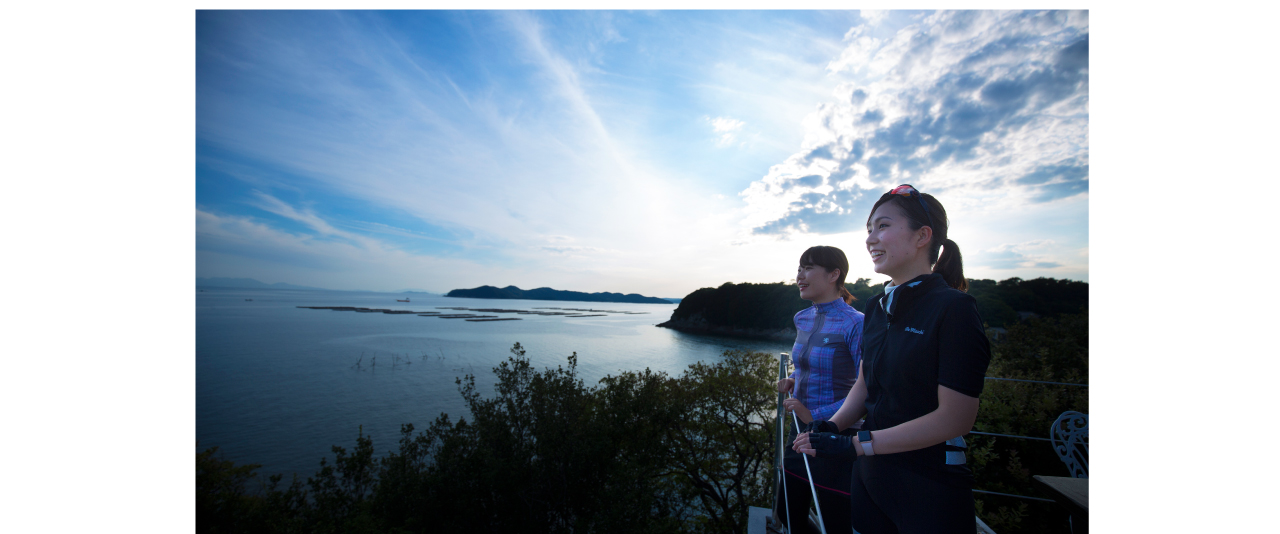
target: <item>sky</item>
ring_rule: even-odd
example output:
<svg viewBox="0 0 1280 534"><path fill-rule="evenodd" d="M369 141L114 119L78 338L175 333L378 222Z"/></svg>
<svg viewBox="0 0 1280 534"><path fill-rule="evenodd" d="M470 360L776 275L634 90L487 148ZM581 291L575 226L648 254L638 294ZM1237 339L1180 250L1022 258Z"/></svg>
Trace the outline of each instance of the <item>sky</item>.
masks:
<svg viewBox="0 0 1280 534"><path fill-rule="evenodd" d="M878 282L865 249L865 221L876 198L898 184L909 183L943 202L969 278L1050 277L1089 281L1089 20L1087 11L705 11L701 12L521 11L342 12L330 11L198 11L196 18L196 276L239 277L336 289L445 291L486 285L632 293L675 298L726 282L790 282L801 252L813 245L839 246L850 259L850 281L864 276Z"/></svg>

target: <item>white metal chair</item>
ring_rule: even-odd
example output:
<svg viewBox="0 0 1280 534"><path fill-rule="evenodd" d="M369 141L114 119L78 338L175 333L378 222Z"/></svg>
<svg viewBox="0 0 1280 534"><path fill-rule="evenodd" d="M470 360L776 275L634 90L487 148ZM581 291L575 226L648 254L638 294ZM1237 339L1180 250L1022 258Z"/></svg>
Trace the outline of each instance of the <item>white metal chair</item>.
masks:
<svg viewBox="0 0 1280 534"><path fill-rule="evenodd" d="M1088 478L1088 414L1072 411L1065 411L1052 424L1050 430L1050 440L1054 450L1060 459L1067 467L1071 477L1078 478Z"/></svg>

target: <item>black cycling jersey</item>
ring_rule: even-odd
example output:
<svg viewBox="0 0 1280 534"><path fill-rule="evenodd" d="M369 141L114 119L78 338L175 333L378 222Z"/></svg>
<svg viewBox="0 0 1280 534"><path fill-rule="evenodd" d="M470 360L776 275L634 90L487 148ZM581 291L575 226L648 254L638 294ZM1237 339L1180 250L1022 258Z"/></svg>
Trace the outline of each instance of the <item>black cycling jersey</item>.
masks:
<svg viewBox="0 0 1280 534"><path fill-rule="evenodd" d="M894 289L890 314L884 310L884 293L871 297L866 306L862 340L863 366L867 390L865 431L889 428L928 414L938 408L938 385L943 386L969 396L978 397L983 389L984 377L990 358L990 347L973 297L948 286L939 274L922 275ZM909 467L935 479L956 483L955 474L968 479L972 473L964 466L963 441L953 440L918 450L872 457L877 460Z"/></svg>

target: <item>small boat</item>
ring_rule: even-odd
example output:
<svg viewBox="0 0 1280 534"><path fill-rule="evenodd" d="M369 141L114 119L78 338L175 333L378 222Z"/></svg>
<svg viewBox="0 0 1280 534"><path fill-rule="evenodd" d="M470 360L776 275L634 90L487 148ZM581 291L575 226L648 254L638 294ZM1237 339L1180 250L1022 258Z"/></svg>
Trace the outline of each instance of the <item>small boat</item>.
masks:
<svg viewBox="0 0 1280 534"><path fill-rule="evenodd" d="M245 299L245 301L253 301L253 299Z"/></svg>
<svg viewBox="0 0 1280 534"><path fill-rule="evenodd" d="M397 302L410 302L410 300L411 299L407 298L402 300L401 299L397 299Z"/></svg>

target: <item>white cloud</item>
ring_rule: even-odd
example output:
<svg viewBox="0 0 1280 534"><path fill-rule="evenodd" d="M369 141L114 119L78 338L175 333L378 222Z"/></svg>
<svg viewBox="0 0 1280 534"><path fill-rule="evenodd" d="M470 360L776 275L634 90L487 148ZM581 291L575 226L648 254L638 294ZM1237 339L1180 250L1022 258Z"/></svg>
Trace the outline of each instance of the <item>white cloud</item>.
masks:
<svg viewBox="0 0 1280 534"><path fill-rule="evenodd" d="M743 121L725 117L719 117L713 118L707 117L704 119L711 124L713 132L719 135L717 146L723 147L731 145L735 140L735 135L745 124Z"/></svg>
<svg viewBox="0 0 1280 534"><path fill-rule="evenodd" d="M846 34L845 40L848 44L841 52L839 57L827 64L828 71L835 72L847 71L857 73L870 64L872 59L884 43L879 39L863 35L863 27L855 27Z"/></svg>
<svg viewBox="0 0 1280 534"><path fill-rule="evenodd" d="M1055 241L1046 239L1013 244L1003 244L982 251L981 261L984 266L998 270L1005 270L1018 268L1033 269L1052 269L1062 266L1061 262L1048 253L1054 250Z"/></svg>
<svg viewBox="0 0 1280 534"><path fill-rule="evenodd" d="M255 190L251 192L257 197L258 201L255 206L265 211L304 223L315 231L323 235L344 237L358 242L359 237L339 230L335 228L309 210L299 210L268 194Z"/></svg>
<svg viewBox="0 0 1280 534"><path fill-rule="evenodd" d="M885 10L872 10L864 9L860 11L860 15L866 22L869 26L877 26L889 15L889 11Z"/></svg>
<svg viewBox="0 0 1280 534"><path fill-rule="evenodd" d="M900 183L910 183L943 199L954 219L969 210L1086 198L1088 189L1088 19L1059 12L980 12L940 12L899 30L884 42L866 36L860 26L846 34L846 48L828 66L834 75L849 77L837 86L835 101L821 104L805 121L806 132L802 147L740 193L747 204L745 226L756 235L823 234L847 232L861 227L869 207L883 192Z"/></svg>
<svg viewBox="0 0 1280 534"><path fill-rule="evenodd" d="M586 246L544 246L540 249L550 252L561 254L586 255L613 254L619 253L617 250L608 249Z"/></svg>

